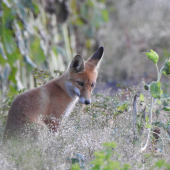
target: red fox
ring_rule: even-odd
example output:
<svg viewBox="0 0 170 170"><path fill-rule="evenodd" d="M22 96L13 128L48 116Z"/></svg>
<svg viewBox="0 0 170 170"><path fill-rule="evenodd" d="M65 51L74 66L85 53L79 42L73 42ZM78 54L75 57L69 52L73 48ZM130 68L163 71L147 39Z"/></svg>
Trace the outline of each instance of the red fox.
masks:
<svg viewBox="0 0 170 170"><path fill-rule="evenodd" d="M41 126L46 127L55 132L57 131L58 124L58 120L63 116L67 117L73 109L75 105L78 100L82 103L87 105L91 103L91 93L95 86L98 73L98 69L101 60L104 53L104 47L101 47L85 62L81 55L76 55L71 62L68 68L64 74L57 78L40 87L27 91L17 96L14 100L9 110L6 127L4 133L4 138L9 138L17 136L18 132L22 131L27 124L34 123Z"/></svg>

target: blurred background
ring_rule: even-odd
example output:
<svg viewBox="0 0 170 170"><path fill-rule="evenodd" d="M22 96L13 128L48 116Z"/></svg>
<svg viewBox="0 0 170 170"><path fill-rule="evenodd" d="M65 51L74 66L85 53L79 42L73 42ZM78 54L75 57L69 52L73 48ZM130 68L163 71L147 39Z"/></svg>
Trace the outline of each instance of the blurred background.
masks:
<svg viewBox="0 0 170 170"><path fill-rule="evenodd" d="M50 76L49 79L56 76L54 70L64 71L73 57L77 54L81 54L86 59L89 57L101 46L105 46L105 52L99 74L98 84L95 91L97 92L110 88L112 94L120 88L127 88L133 85L137 85L143 81L149 83L157 78L156 66L149 60L144 53L152 49L158 53L160 57L158 64L159 68L163 65L164 61L170 56L170 0L80 0L1 0L0 3L0 98L2 99L6 94L9 96L13 95L19 90L25 88L30 89L36 86L35 74L33 77L33 69L37 68L48 72ZM170 83L168 77L162 77L164 91L168 92Z"/></svg>

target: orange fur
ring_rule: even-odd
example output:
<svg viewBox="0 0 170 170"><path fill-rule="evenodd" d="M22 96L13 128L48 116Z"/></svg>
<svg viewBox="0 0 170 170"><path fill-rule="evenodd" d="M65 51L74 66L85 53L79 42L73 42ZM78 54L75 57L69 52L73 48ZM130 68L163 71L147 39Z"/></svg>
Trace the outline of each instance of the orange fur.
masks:
<svg viewBox="0 0 170 170"><path fill-rule="evenodd" d="M61 115L68 116L78 99L83 103L88 104L90 103L91 95L93 88L93 83L96 83L97 75L97 65L102 57L104 48L100 47L96 53L85 63L80 55L75 56L68 68L68 69L61 77L54 79L48 83L42 86L25 92L17 96L14 100L9 110L7 122L6 127L4 133L4 137L10 138L11 137L15 137L18 132L22 131L25 125L29 123L34 123L44 127L48 126L51 130L56 131L59 124L58 120L63 116ZM80 86L79 82L83 82L83 86Z"/></svg>

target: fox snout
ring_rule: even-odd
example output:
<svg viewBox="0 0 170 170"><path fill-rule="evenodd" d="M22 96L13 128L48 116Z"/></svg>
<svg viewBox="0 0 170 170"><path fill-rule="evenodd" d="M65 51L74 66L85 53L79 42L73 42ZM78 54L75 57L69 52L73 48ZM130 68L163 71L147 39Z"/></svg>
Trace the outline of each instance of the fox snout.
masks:
<svg viewBox="0 0 170 170"><path fill-rule="evenodd" d="M85 97L87 98L83 97L80 93L80 90L76 87L75 86L74 91L77 95L79 98L79 102L80 102L87 105L91 103L91 99L88 98L90 97Z"/></svg>
<svg viewBox="0 0 170 170"><path fill-rule="evenodd" d="M91 99L85 99L84 97L80 97L79 100L80 102L87 105L91 103Z"/></svg>
<svg viewBox="0 0 170 170"><path fill-rule="evenodd" d="M90 100L86 100L85 103L87 105L91 103Z"/></svg>

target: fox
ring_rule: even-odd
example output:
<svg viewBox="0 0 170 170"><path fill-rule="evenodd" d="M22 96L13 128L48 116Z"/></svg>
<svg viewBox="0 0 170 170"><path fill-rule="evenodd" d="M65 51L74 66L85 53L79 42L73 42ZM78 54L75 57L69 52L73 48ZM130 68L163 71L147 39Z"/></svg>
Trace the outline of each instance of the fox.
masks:
<svg viewBox="0 0 170 170"><path fill-rule="evenodd" d="M98 76L98 71L104 52L104 47L100 47L86 62L80 54L76 55L72 60L68 66L66 70L60 77L56 78L45 84L39 87L29 90L18 95L13 101L9 110L7 120L6 126L4 132L4 139L15 138L23 130L25 126L32 123L46 128L56 133L59 125L59 120L64 117L68 117L72 111L75 105L78 101L83 104L87 105L91 103L91 94L96 84L96 80Z"/></svg>

